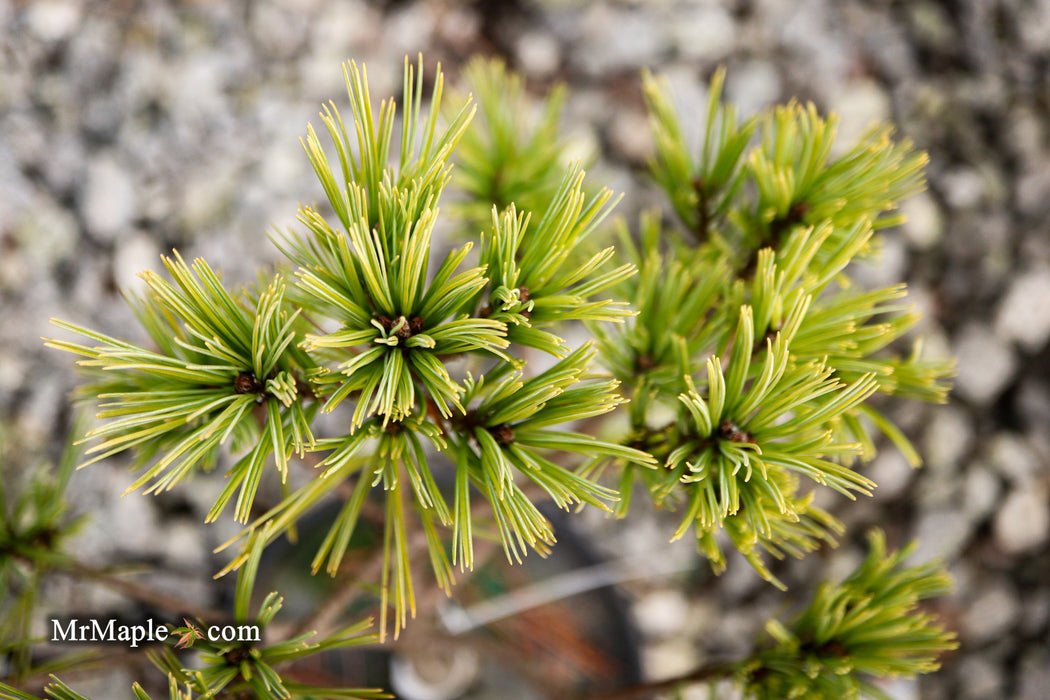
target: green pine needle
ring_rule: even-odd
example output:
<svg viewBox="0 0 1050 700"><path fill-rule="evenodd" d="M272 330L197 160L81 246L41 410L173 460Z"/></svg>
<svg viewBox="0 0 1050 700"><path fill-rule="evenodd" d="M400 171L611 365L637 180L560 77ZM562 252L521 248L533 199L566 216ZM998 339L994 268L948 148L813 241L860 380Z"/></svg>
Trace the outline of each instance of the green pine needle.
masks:
<svg viewBox="0 0 1050 700"><path fill-rule="evenodd" d="M313 409L303 406L313 395L302 390L304 379L315 363L297 348L297 312L289 310L284 299L285 283L277 276L253 301L247 291L239 300L229 293L203 259L188 266L176 252L173 258L162 258L175 284L151 272L144 273L148 296L141 302L140 317L155 338L163 338L158 353L70 323L53 320L54 325L99 343L91 346L50 339L46 345L86 357L77 364L90 370L96 379L89 391L100 400L98 417L107 421L86 436L102 440L87 450L89 464L129 449L137 450L137 463L143 465L160 454L130 486L128 492L149 485L148 493L170 489L202 466L212 465L219 447L232 437L239 446L251 439L252 448L230 472L228 484L210 514L215 518L240 486L236 516L246 520L264 464L272 454L284 479L289 455L310 449L314 440L309 424ZM262 418L254 409L266 409Z"/></svg>
<svg viewBox="0 0 1050 700"><path fill-rule="evenodd" d="M789 624L773 620L767 626L771 644L740 665L738 675L748 695L759 700L789 698L835 699L868 697L886 700L890 699L869 681L874 678L908 677L938 669L938 655L957 647L954 635L938 625L932 615L916 610L921 601L951 592L950 577L937 565L903 566L913 546L887 554L884 534L877 529L869 534L870 554L852 575L839 584L825 583L818 590L809 606Z"/></svg>

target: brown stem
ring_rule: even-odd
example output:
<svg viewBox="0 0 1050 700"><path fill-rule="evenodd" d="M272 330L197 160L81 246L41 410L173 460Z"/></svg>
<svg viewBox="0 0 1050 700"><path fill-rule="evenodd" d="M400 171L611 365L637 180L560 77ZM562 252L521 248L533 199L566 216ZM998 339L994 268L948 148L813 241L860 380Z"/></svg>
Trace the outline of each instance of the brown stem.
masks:
<svg viewBox="0 0 1050 700"><path fill-rule="evenodd" d="M374 556L358 572L347 572L347 576L341 576L340 585L334 588L332 594L314 610L312 614L297 625L287 638L291 638L310 632L316 632L322 636L338 628L338 621L352 601L361 594L361 589L355 585L357 581L371 581L379 577L386 563L382 554L382 548L378 548L378 554ZM426 534L420 530L414 533L409 545L410 558L415 560L426 545Z"/></svg>
<svg viewBox="0 0 1050 700"><path fill-rule="evenodd" d="M339 575L339 583L335 586L327 599L320 603L311 615L298 624L287 634L279 635L283 640L310 632L316 632L322 636L338 629L340 618L354 599L361 594L361 589L356 583L360 581L367 582L374 581L381 576L385 563L381 546L370 559L356 571L349 571ZM425 533L420 529L415 531L408 545L411 561L419 561L427 546ZM417 601L422 609L439 599L436 593L439 589L436 585L416 597ZM471 517L478 517L490 506L486 499L479 499L471 505ZM525 494L533 501L543 493L539 487L530 482L522 486ZM498 548L494 546L488 550L479 542L483 553L480 561L475 561L475 568Z"/></svg>
<svg viewBox="0 0 1050 700"><path fill-rule="evenodd" d="M145 661L145 654L152 647L146 646L133 650L111 652L85 658L77 662L75 666L68 666L59 671L63 680L69 680L95 671L101 668L111 668L116 665L131 668ZM44 686L50 681L53 670L49 669L18 678L12 677L0 677L3 682L8 683L22 690L42 692Z"/></svg>
<svg viewBox="0 0 1050 700"><path fill-rule="evenodd" d="M675 689L685 684L695 683L728 677L734 673L737 667L737 662L722 662L701 666L689 672L679 676L657 681L648 682L610 692L598 692L585 696L586 700L629 700L640 698Z"/></svg>
<svg viewBox="0 0 1050 700"><path fill-rule="evenodd" d="M55 570L72 577L94 581L127 597L175 615L190 616L206 621L223 622L232 620L231 615L226 612L201 606L197 604L162 592L152 587L120 577L106 570L92 567L75 560L70 560L59 565Z"/></svg>
<svg viewBox="0 0 1050 700"><path fill-rule="evenodd" d="M707 241L710 224L710 220L709 205L706 185L698 175L693 182L693 186L698 198L697 203L697 213L698 219L697 230L693 232L698 242L702 243Z"/></svg>
<svg viewBox="0 0 1050 700"><path fill-rule="evenodd" d="M436 404L429 395L424 393L426 397L425 401L426 411L429 418L444 432L446 420L438 408Z"/></svg>

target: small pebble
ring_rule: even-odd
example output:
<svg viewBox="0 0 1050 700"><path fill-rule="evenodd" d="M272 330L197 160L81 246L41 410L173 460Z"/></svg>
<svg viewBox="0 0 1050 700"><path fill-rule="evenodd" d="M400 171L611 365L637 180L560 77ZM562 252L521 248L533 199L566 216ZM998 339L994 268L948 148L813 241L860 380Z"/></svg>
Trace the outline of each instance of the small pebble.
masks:
<svg viewBox="0 0 1050 700"><path fill-rule="evenodd" d="M1027 487L1046 473L1046 467L1040 460L1026 440L1013 433L1003 432L995 436L990 442L988 449L991 462L998 473L1004 476L1017 487L1022 488Z"/></svg>
<svg viewBox="0 0 1050 700"><path fill-rule="evenodd" d="M978 321L971 321L963 330L956 340L955 347L958 366L958 375L956 379L956 391L965 398L979 405L986 405L995 399L1012 379L1017 367L1017 361L1008 343L996 335L993 329Z"/></svg>
<svg viewBox="0 0 1050 700"><path fill-rule="evenodd" d="M981 588L977 598L969 604L962 619L962 630L969 642L976 645L1003 637L1016 623L1021 611L1017 599L1016 592L1001 583Z"/></svg>
<svg viewBox="0 0 1050 700"><path fill-rule="evenodd" d="M902 226L902 232L911 246L918 250L930 250L944 237L944 217L939 206L929 193L923 192L904 200L901 206L902 213L907 217L905 222Z"/></svg>
<svg viewBox="0 0 1050 700"><path fill-rule="evenodd" d="M957 406L948 405L933 411L927 428L923 431L922 456L929 471L936 472L936 478L951 479L959 470L962 460L970 450L973 443L975 427L969 414Z"/></svg>
<svg viewBox="0 0 1050 700"><path fill-rule="evenodd" d="M917 524L914 529L914 537L918 542L910 560L916 563L921 563L936 559L950 561L957 557L969 540L974 527L970 513L954 510L936 510L928 508L919 513Z"/></svg>
<svg viewBox="0 0 1050 700"><path fill-rule="evenodd" d="M649 593L637 601L635 608L637 620L642 631L647 637L658 639L665 639L679 634L688 616L689 611L687 602L680 592L673 590L665 589Z"/></svg>
<svg viewBox="0 0 1050 700"><path fill-rule="evenodd" d="M673 44L681 56L692 61L702 61L717 60L731 52L737 40L737 27L726 9L715 4L702 4L681 12L671 26L670 30Z"/></svg>
<svg viewBox="0 0 1050 700"><path fill-rule="evenodd" d="M976 655L970 655L959 663L957 672L960 679L961 694L957 696L961 700L997 700L1005 697L1003 693L1004 685L1003 671L999 665L989 660Z"/></svg>
<svg viewBox="0 0 1050 700"><path fill-rule="evenodd" d="M30 31L45 42L53 43L67 39L80 23L82 9L80 3L73 0L36 0L28 5L26 16L26 23Z"/></svg>
<svg viewBox="0 0 1050 700"><path fill-rule="evenodd" d="M113 275L115 283L120 290L136 293L142 292L145 288L145 283L139 275L143 271L149 269L157 269L160 265L160 257L161 253L155 241L149 236L142 233L136 233L115 250L113 261Z"/></svg>
<svg viewBox="0 0 1050 700"><path fill-rule="evenodd" d="M123 234L131 222L137 210L136 192L131 176L119 160L110 155L100 157L89 165L82 207L82 212L88 229L98 240L112 242Z"/></svg>
<svg viewBox="0 0 1050 700"><path fill-rule="evenodd" d="M1002 489L998 477L989 469L981 467L972 467L967 476L964 492L964 507L966 512L971 514L974 520L981 520L995 509Z"/></svg>
<svg viewBox="0 0 1050 700"><path fill-rule="evenodd" d="M1030 487L1012 491L1002 503L993 523L993 530L996 541L1001 548L1008 553L1017 554L1032 550L1046 542L1050 533L1050 502L1045 488Z"/></svg>
<svg viewBox="0 0 1050 700"><path fill-rule="evenodd" d="M1050 267L1042 266L1025 272L1013 278L1008 291L999 306L995 326L996 330L1002 337L1016 341L1024 350L1035 353L1044 347L1050 337L1050 274Z"/></svg>
<svg viewBox="0 0 1050 700"><path fill-rule="evenodd" d="M653 63L661 53L664 42L663 30L655 21L651 13L596 3L589 5L581 22L583 35L579 44L571 55L588 75L600 76L621 71L636 71Z"/></svg>
<svg viewBox="0 0 1050 700"><path fill-rule="evenodd" d="M522 33L516 40L515 48L518 61L526 75L539 79L547 78L556 72L562 60L561 48L555 37L548 33L533 31Z"/></svg>

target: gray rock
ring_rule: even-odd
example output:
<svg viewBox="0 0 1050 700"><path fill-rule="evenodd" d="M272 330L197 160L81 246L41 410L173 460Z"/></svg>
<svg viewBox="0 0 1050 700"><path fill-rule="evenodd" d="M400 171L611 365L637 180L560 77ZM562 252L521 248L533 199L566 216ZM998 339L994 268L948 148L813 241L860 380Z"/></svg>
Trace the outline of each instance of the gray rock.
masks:
<svg viewBox="0 0 1050 700"><path fill-rule="evenodd" d="M950 598L953 603L961 608L965 606L967 601L974 597L979 587L977 583L980 577L977 566L972 562L964 558L960 558L949 563L947 567L948 573L952 580L953 588Z"/></svg>
<svg viewBox="0 0 1050 700"><path fill-rule="evenodd" d="M978 466L970 469L966 479L964 491L964 510L977 523L994 510L1002 490L1000 480L990 469Z"/></svg>
<svg viewBox="0 0 1050 700"><path fill-rule="evenodd" d="M1031 550L1045 543L1050 535L1050 501L1045 486L1030 485L1012 491L1005 499L996 515L993 525L993 531L997 544L1008 553L1015 554Z"/></svg>
<svg viewBox="0 0 1050 700"><path fill-rule="evenodd" d="M1041 163L1045 162L1047 156L1045 148L1046 131L1045 120L1034 107L1027 104L1017 106L1010 110L1008 123L1005 133L1012 157L1016 157L1024 169L1032 169L1039 168Z"/></svg>
<svg viewBox="0 0 1050 700"><path fill-rule="evenodd" d="M950 205L956 209L973 209L984 200L987 195L988 184L976 170L960 168L946 174L942 179L945 190L945 195Z"/></svg>
<svg viewBox="0 0 1050 700"><path fill-rule="evenodd" d="M1043 265L1027 271L1014 279L1010 284L1009 290L999 305L995 325L996 331L1004 337L1016 341L1026 351L1035 352L1045 346L1050 335L1050 267Z"/></svg>
<svg viewBox="0 0 1050 700"><path fill-rule="evenodd" d="M866 79L849 82L842 89L831 96L830 110L838 114L839 120L836 150L841 152L852 147L869 128L890 119L892 107L889 94L874 80Z"/></svg>
<svg viewBox="0 0 1050 700"><path fill-rule="evenodd" d="M562 60L561 48L556 38L549 33L534 31L527 31L518 36L515 42L515 54L522 69L528 76L541 79L548 78L556 72Z"/></svg>
<svg viewBox="0 0 1050 700"><path fill-rule="evenodd" d="M45 179L52 190L63 193L72 192L83 182L87 158L83 141L79 133L61 132L52 132L46 150L46 157L41 164Z"/></svg>
<svg viewBox="0 0 1050 700"><path fill-rule="evenodd" d="M52 43L61 41L68 38L76 29L81 19L82 5L74 0L42 0L29 4L25 13L25 23L30 32L45 42Z"/></svg>
<svg viewBox="0 0 1050 700"><path fill-rule="evenodd" d="M897 283L904 278L908 257L904 241L898 236L885 238L875 257L860 264L851 265L850 272L853 276L862 286L872 288L889 286Z"/></svg>
<svg viewBox="0 0 1050 700"><path fill-rule="evenodd" d="M185 519L181 519L173 523L166 523L162 529L163 535L163 544L161 549L164 553L165 558L171 566L182 569L188 572L193 572L205 569L208 563L207 549L198 522Z"/></svg>
<svg viewBox="0 0 1050 700"><path fill-rule="evenodd" d="M989 457L997 472L1009 479L1017 487L1024 487L1040 477L1045 470L1045 466L1033 450L1026 440L1014 434L1002 432L994 436L990 442L988 450Z"/></svg>
<svg viewBox="0 0 1050 700"><path fill-rule="evenodd" d="M936 558L951 560L958 555L970 537L974 526L970 515L965 512L957 510L936 510L928 509L921 513L915 529L916 548L909 560L920 564Z"/></svg>
<svg viewBox="0 0 1050 700"><path fill-rule="evenodd" d="M438 17L436 25L436 40L466 54L471 53L478 40L478 36L481 25L481 17L469 6L458 7L453 4L444 8Z"/></svg>
<svg viewBox="0 0 1050 700"><path fill-rule="evenodd" d="M850 576L864 560L866 554L856 547L843 546L833 551L820 567L819 580L823 580L839 582L844 580Z"/></svg>
<svg viewBox="0 0 1050 700"><path fill-rule="evenodd" d="M137 212L137 196L132 178L121 162L111 154L105 154L89 165L81 209L88 230L98 239L104 241L113 241L124 233Z"/></svg>
<svg viewBox="0 0 1050 700"><path fill-rule="evenodd" d="M916 64L908 29L903 24L890 21L888 14L871 8L844 6L844 15L846 11L856 24L865 27L857 38L858 50L869 56L881 73L887 75L891 82L913 82L916 75Z"/></svg>
<svg viewBox="0 0 1050 700"><path fill-rule="evenodd" d="M126 106L109 94L100 94L91 97L85 101L80 110L81 122L81 127L90 139L98 142L109 143L114 141L118 132L127 113Z"/></svg>
<svg viewBox="0 0 1050 700"><path fill-rule="evenodd" d="M1017 23L1023 42L1027 50L1034 52L1040 52L1045 53L1047 47L1050 42L1050 7L1045 3L1036 2L1020 4L1016 9L1020 16Z"/></svg>
<svg viewBox="0 0 1050 700"><path fill-rule="evenodd" d="M24 289L29 282L32 269L24 263L24 256L16 251L0 257L0 291Z"/></svg>
<svg viewBox="0 0 1050 700"><path fill-rule="evenodd" d="M705 643L720 650L728 656L743 656L749 652L756 634L761 628L756 616L747 613L739 609L727 610L716 625L705 634Z"/></svg>
<svg viewBox="0 0 1050 700"><path fill-rule="evenodd" d="M1021 213L1031 217L1041 217L1050 209L1050 200L1047 195L1050 191L1050 170L1042 168L1037 169L1024 173L1016 180L1015 191L1017 206ZM1039 233L1045 233L1044 229L1040 229Z"/></svg>
<svg viewBox="0 0 1050 700"><path fill-rule="evenodd" d="M204 163L200 169L187 169L187 176L183 185L181 200L177 208L179 223L191 236L216 223L232 206L237 195L237 185L240 174L235 163L220 161Z"/></svg>
<svg viewBox="0 0 1050 700"><path fill-rule="evenodd" d="M1016 623L1021 612L1015 592L1007 585L996 583L981 589L977 597L967 608L962 618L962 632L968 643L975 645L998 639L1008 634Z"/></svg>
<svg viewBox="0 0 1050 700"><path fill-rule="evenodd" d="M150 237L142 233L136 233L128 240L122 243L115 251L112 262L113 270L113 277L119 289L136 293L140 292L146 287L144 282L138 274L148 269L156 269L160 267L160 251L155 241Z"/></svg>
<svg viewBox="0 0 1050 700"><path fill-rule="evenodd" d="M633 110L621 110L613 118L609 126L609 140L619 155L631 163L645 164L655 151L647 116L643 113Z"/></svg>
<svg viewBox="0 0 1050 700"><path fill-rule="evenodd" d="M689 640L678 637L646 647L643 652L643 660L644 668L655 678L673 677L687 673L698 666L701 660L694 644Z"/></svg>
<svg viewBox="0 0 1050 700"><path fill-rule="evenodd" d="M916 473L902 453L894 447L889 446L879 452L869 468L864 473L877 484L876 497L880 499L892 499L904 494Z"/></svg>
<svg viewBox="0 0 1050 700"><path fill-rule="evenodd" d="M68 75L62 82L67 86L74 86L85 95L104 91L106 78L116 71L120 54L112 48L122 45L122 33L127 29L116 22L107 21L102 13L95 12L88 15L77 31L75 41L70 42L66 64L69 68Z"/></svg>
<svg viewBox="0 0 1050 700"><path fill-rule="evenodd" d="M881 679L875 683L882 691L895 700L922 700L921 686L919 680L915 678L895 678L893 679Z"/></svg>
<svg viewBox="0 0 1050 700"><path fill-rule="evenodd" d="M1005 697L1003 693L1005 682L1002 668L994 662L976 655L970 655L958 664L957 672L960 679L960 686L961 696L956 696L967 700L995 700Z"/></svg>
<svg viewBox="0 0 1050 700"><path fill-rule="evenodd" d="M25 255L25 262L35 269L48 269L56 262L70 255L74 249L79 231L74 216L65 208L60 206L49 196L43 193L38 193L16 233Z"/></svg>
<svg viewBox="0 0 1050 700"><path fill-rule="evenodd" d="M951 42L955 40L955 33L950 16L939 4L932 2L916 2L910 3L907 8L912 27L919 41L927 45L944 49L949 47Z"/></svg>
<svg viewBox="0 0 1050 700"><path fill-rule="evenodd" d="M1008 343L997 336L992 328L979 321L971 321L962 331L956 340L955 348L958 364L958 376L956 380L956 389L959 394L978 404L986 404L994 400L1011 380L1017 366L1017 361Z"/></svg>
<svg viewBox="0 0 1050 700"><path fill-rule="evenodd" d="M3 138L0 147L0 182L8 187L14 186L21 190L30 186L18 166L30 165L43 168L49 139L48 126L40 120L35 120L27 110L12 110L4 115L4 119L0 123L0 134ZM11 191L6 196L21 199L22 191Z"/></svg>
<svg viewBox="0 0 1050 700"><path fill-rule="evenodd" d="M9 397L19 388L28 368L26 360L21 355L11 351L5 346L0 348L0 397Z"/></svg>
<svg viewBox="0 0 1050 700"><path fill-rule="evenodd" d="M1037 635L1045 628L1050 617L1050 598L1047 594L1045 588L1041 589L1037 588L1031 592L1021 596L1021 603L1023 610L1019 626L1019 632L1024 635L1033 636Z"/></svg>
<svg viewBox="0 0 1050 700"><path fill-rule="evenodd" d="M281 3L271 2L252 6L250 16L252 33L259 42L266 54L279 58L288 59L295 55L305 44L308 36L309 17L300 8L282 7Z"/></svg>
<svg viewBox="0 0 1050 700"><path fill-rule="evenodd" d="M259 163L259 184L281 194L292 192L298 183L314 181L315 175L308 160L300 149L287 147L289 143L295 143L301 130L299 124L308 119L308 115L302 115L292 111L283 122L296 125L294 129L289 129L276 134L269 147L265 149ZM293 212L298 208L293 206L291 210ZM339 167L333 163L334 167Z"/></svg>
<svg viewBox="0 0 1050 700"><path fill-rule="evenodd" d="M86 697L120 697L119 693L129 688L136 680L128 670L116 664L109 664L100 668L97 673L87 674L82 678L78 678L74 684L76 691Z"/></svg>
<svg viewBox="0 0 1050 700"><path fill-rule="evenodd" d="M664 47L663 27L658 24L652 14L629 8L615 7L603 4L591 4L585 12L581 20L582 37L573 56L588 75L599 76L626 70L635 71L644 66L650 65L657 59Z"/></svg>
<svg viewBox="0 0 1050 700"><path fill-rule="evenodd" d="M55 376L47 376L38 371L26 378L33 390L21 404L15 428L20 432L20 438L28 444L41 445L51 433L61 410L67 401L66 388Z"/></svg>
<svg viewBox="0 0 1050 700"><path fill-rule="evenodd" d="M727 600L735 605L759 592L769 584L755 571L752 566L733 546L724 533L720 533L720 540L727 562L726 570L719 575L719 582ZM703 561L702 566L709 568L708 562Z"/></svg>
<svg viewBox="0 0 1050 700"><path fill-rule="evenodd" d="M109 489L110 503L105 507L106 517L97 521L104 535L118 551L145 556L154 552L162 534L158 526L157 515L152 498L143 494L141 490L122 495L132 480L127 473L114 470L110 475Z"/></svg>
<svg viewBox="0 0 1050 700"><path fill-rule="evenodd" d="M702 78L692 63L671 63L658 72L658 81L664 81L676 111L682 117L687 145L691 153L699 153L709 99L708 82Z"/></svg>
<svg viewBox="0 0 1050 700"><path fill-rule="evenodd" d="M407 54L412 61L421 47L429 45L436 25L437 8L429 3L409 3L402 6L400 10L389 15L384 25L383 39L381 43L383 54L399 64ZM400 68L398 68L398 84L400 87ZM386 94L373 92L372 94Z"/></svg>
<svg viewBox="0 0 1050 700"><path fill-rule="evenodd" d="M166 68L169 73L167 77L172 121L176 128L177 138L197 149L201 148L201 134L213 134L230 126L225 121L227 104L224 92L224 61L217 55L194 53Z"/></svg>
<svg viewBox="0 0 1050 700"><path fill-rule="evenodd" d="M753 115L780 99L782 89L781 80L777 71L770 63L763 61L752 61L737 67L727 75L725 92L727 99L738 107L741 117L745 118Z"/></svg>
<svg viewBox="0 0 1050 700"><path fill-rule="evenodd" d="M640 598L634 605L639 626L643 634L650 638L659 639L664 639L679 635L688 615L689 607L684 596L678 590L666 589L652 591Z"/></svg>
<svg viewBox="0 0 1050 700"><path fill-rule="evenodd" d="M938 205L929 193L923 192L907 199L901 204L901 210L907 218L902 227L903 234L913 248L920 250L930 250L944 237L944 217Z"/></svg>
<svg viewBox="0 0 1050 700"><path fill-rule="evenodd" d="M346 88L341 64L351 58L356 58L356 52L348 52L347 47L359 47L366 46L375 39L375 31L382 8L357 0L350 0L346 2L330 3L320 9L316 20L311 27L311 36L305 48L305 55L300 61L300 78L303 98L318 103L334 98L338 101L345 93Z"/></svg>
<svg viewBox="0 0 1050 700"><path fill-rule="evenodd" d="M737 26L725 8L712 4L701 4L697 6L682 10L670 30L673 45L681 57L694 61L717 60L730 52L735 46L738 31Z"/></svg>
<svg viewBox="0 0 1050 700"><path fill-rule="evenodd" d="M1050 654L1044 649L1033 649L1024 656L1019 664L1017 700L1045 700L1050 684Z"/></svg>
<svg viewBox="0 0 1050 700"><path fill-rule="evenodd" d="M1050 387L1038 377L1028 376L1022 380L1016 401L1016 408L1029 434L1034 440L1034 444L1048 446L1048 441L1045 432L1045 426L1050 423Z"/></svg>
<svg viewBox="0 0 1050 700"><path fill-rule="evenodd" d="M932 413L928 427L924 432L922 456L929 471L936 472L936 478L949 479L959 471L961 461L972 448L974 433L974 426L968 414L957 406L949 405L940 408Z"/></svg>

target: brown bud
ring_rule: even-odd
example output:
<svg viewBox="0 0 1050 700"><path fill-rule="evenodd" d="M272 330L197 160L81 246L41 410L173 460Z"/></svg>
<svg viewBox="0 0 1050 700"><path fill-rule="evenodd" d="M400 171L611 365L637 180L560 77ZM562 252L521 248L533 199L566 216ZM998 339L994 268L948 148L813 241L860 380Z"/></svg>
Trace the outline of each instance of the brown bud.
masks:
<svg viewBox="0 0 1050 700"><path fill-rule="evenodd" d="M755 444L755 439L750 435L736 426L733 422L728 419L724 419L719 426L719 437L732 442Z"/></svg>
<svg viewBox="0 0 1050 700"><path fill-rule="evenodd" d="M244 394L255 393L260 389L259 384L254 374L249 372L240 372L236 377L234 381L234 390L236 394Z"/></svg>
<svg viewBox="0 0 1050 700"><path fill-rule="evenodd" d="M490 428L490 432L498 443L504 445L512 443L514 439L514 431L508 424L501 424L500 425Z"/></svg>

